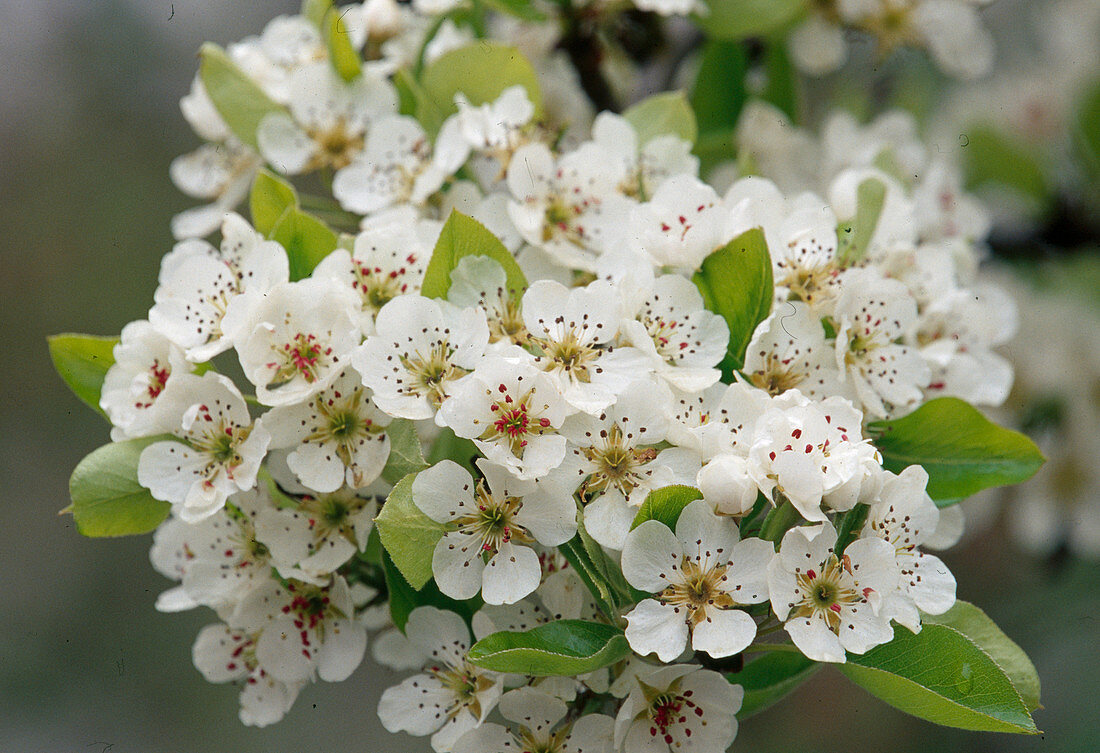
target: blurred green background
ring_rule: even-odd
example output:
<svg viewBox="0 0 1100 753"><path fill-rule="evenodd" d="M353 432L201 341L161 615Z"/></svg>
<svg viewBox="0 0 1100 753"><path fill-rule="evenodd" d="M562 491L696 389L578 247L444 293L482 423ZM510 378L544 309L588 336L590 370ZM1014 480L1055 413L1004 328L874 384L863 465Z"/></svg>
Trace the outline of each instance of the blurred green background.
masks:
<svg viewBox="0 0 1100 753"><path fill-rule="evenodd" d="M152 609L156 594L169 585L148 564L149 539L83 540L57 511L67 504L67 476L82 456L108 440L107 425L70 395L50 366L44 337L64 330L112 335L149 308L160 257L171 247L168 218L191 203L168 182L169 160L197 145L176 107L194 72L198 46L207 39L223 44L259 31L269 17L298 8L294 0L245 4L237 0L1 0L0 5L0 287L6 364L0 422L0 491L0 753L187 753L191 751L359 751L371 753L428 749L425 741L384 733L374 712L379 693L400 678L367 660L349 682L308 686L282 724L258 731L238 724L235 688L207 684L191 665L190 646L199 628L215 619L208 610L167 616ZM945 558L959 577L959 596L982 606L1034 659L1044 684L1039 738L982 735L938 728L894 712L829 670L821 673L787 701L743 724L734 750L847 751L1091 751L1100 746L1100 572L1094 562L1034 559L1018 551L996 525Z"/></svg>

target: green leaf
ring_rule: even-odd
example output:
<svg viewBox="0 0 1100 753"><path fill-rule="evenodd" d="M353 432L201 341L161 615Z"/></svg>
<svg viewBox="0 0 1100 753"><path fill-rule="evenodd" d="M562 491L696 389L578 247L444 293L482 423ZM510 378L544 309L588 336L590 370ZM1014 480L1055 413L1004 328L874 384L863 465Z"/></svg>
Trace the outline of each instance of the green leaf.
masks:
<svg viewBox="0 0 1100 753"><path fill-rule="evenodd" d="M702 493L694 487L683 485L670 485L651 491L647 496L631 525L632 530L647 520L657 520L674 531L679 517L684 508L691 502L702 498Z"/></svg>
<svg viewBox="0 0 1100 753"><path fill-rule="evenodd" d="M431 466L444 459L450 460L462 466L473 475L479 474L473 462L481 455L476 445L469 439L458 437L448 428L443 428L438 433L429 450L427 461Z"/></svg>
<svg viewBox="0 0 1100 753"><path fill-rule="evenodd" d="M969 730L1037 734L1037 729L1021 697L1006 674L978 644L962 632L946 625L926 623L918 635L898 626L891 642L876 647L862 655L849 654L847 663L835 665L851 680L875 696L904 712L938 724Z"/></svg>
<svg viewBox="0 0 1100 753"><path fill-rule="evenodd" d="M546 15L534 7L530 0L483 0L485 5L500 12L513 16L522 20L531 21L545 21Z"/></svg>
<svg viewBox="0 0 1100 753"><path fill-rule="evenodd" d="M771 262L762 229L754 228L741 235L707 257L693 279L703 296L706 308L723 316L729 328L729 343L726 356L720 365L726 382L732 381L733 372L742 367L747 346L757 325L767 317L771 308L774 291Z"/></svg>
<svg viewBox="0 0 1100 753"><path fill-rule="evenodd" d="M119 342L119 338L77 334L59 334L47 338L50 355L56 371L77 397L102 415L106 416L99 404L103 382L107 372L114 363L113 348Z"/></svg>
<svg viewBox="0 0 1100 753"><path fill-rule="evenodd" d="M693 16L695 23L714 39L737 41L751 37L762 36L778 30L791 23L800 16L808 0L705 0L709 13Z"/></svg>
<svg viewBox="0 0 1100 753"><path fill-rule="evenodd" d="M455 95L461 91L474 106L494 102L504 90L515 85L523 85L535 107L536 117L541 113L542 101L536 74L530 63L516 48L483 40L445 53L426 65L420 80L426 98L442 117L436 118L425 105L425 112L418 108L417 117L428 133L434 136L445 117L458 111L453 101Z"/></svg>
<svg viewBox="0 0 1100 753"><path fill-rule="evenodd" d="M335 8L331 8L324 16L321 28L323 36L327 46L330 62L337 74L346 82L352 81L360 76L362 62L358 52L354 48L341 12Z"/></svg>
<svg viewBox="0 0 1100 753"><path fill-rule="evenodd" d="M726 675L731 682L741 685L745 692L743 703L737 714L739 719L745 719L769 707L787 695L811 677L822 666L799 653L787 652L769 652L747 664L740 673Z"/></svg>
<svg viewBox="0 0 1100 753"><path fill-rule="evenodd" d="M1092 175L1094 180L1100 179L1100 82L1097 82L1082 98L1078 106L1076 113L1073 133L1075 144L1082 158L1082 162Z"/></svg>
<svg viewBox="0 0 1100 753"><path fill-rule="evenodd" d="M425 515L413 502L411 488L415 475L410 475L401 479L393 488L376 519L376 523L382 543L400 572L414 589L421 589L432 577L432 558L436 543L444 534L444 527Z"/></svg>
<svg viewBox="0 0 1100 753"><path fill-rule="evenodd" d="M690 104L682 91L671 91L650 96L626 109L622 116L633 126L638 136L639 149L654 138L663 135L673 135L694 144L698 134L696 120Z"/></svg>
<svg viewBox="0 0 1100 753"><path fill-rule="evenodd" d="M798 90L799 75L797 70L791 61L784 43L776 39L765 43L763 55L763 68L766 75L766 83L764 88L757 96L785 113L793 123L799 122Z"/></svg>
<svg viewBox="0 0 1100 753"><path fill-rule="evenodd" d="M381 476L387 483L396 484L407 475L416 473L428 467L423 457L421 443L414 424L411 420L398 418L391 421L385 431L390 440L390 453Z"/></svg>
<svg viewBox="0 0 1100 753"><path fill-rule="evenodd" d="M172 439L171 437L159 436L112 443L99 448L84 458L73 471L69 485L72 504L71 508L78 531L87 537L103 537L141 534L154 530L167 516L171 507L168 502L155 499L137 480L137 468L141 451L153 443Z"/></svg>
<svg viewBox="0 0 1100 753"><path fill-rule="evenodd" d="M276 225L289 208L298 208L298 198L294 187L264 168L258 172L252 186L249 199L252 222L257 232L269 238Z"/></svg>
<svg viewBox="0 0 1100 753"><path fill-rule="evenodd" d="M634 603L631 589L617 565L609 560L602 548L588 533L584 526L583 511L578 512L578 532L574 538L558 547L560 551L581 578L603 612L612 620L616 619L622 607ZM650 596L644 593L641 598Z"/></svg>
<svg viewBox="0 0 1100 753"><path fill-rule="evenodd" d="M1018 483L1033 476L1045 459L1035 444L1023 434L995 425L969 404L957 398L936 398L899 420L874 422L867 428L878 437L873 441L882 454L884 467L896 473L913 464L921 464L929 474L928 493L942 507L987 488Z"/></svg>
<svg viewBox="0 0 1100 753"><path fill-rule="evenodd" d="M295 281L308 277L317 265L322 260L337 247L338 240L337 235L320 220L294 207L290 207L283 214L271 232L271 238L281 244L287 252L289 262L290 280Z"/></svg>
<svg viewBox="0 0 1100 753"><path fill-rule="evenodd" d="M557 620L523 632L504 631L491 634L474 644L468 653L468 658L473 664L493 671L538 676L572 676L588 673L622 660L630 654L630 648L623 631L610 625L579 620Z"/></svg>
<svg viewBox="0 0 1100 753"><path fill-rule="evenodd" d="M480 598L468 601L458 601L442 594L434 582L429 581L418 590L407 581L388 554L383 551L382 560L387 592L387 596L391 617L396 627L403 633L410 613L419 606L433 606L458 613L469 623L473 615L482 604Z"/></svg>
<svg viewBox="0 0 1100 753"><path fill-rule="evenodd" d="M487 256L500 264L505 272L509 292L517 298L527 289L527 281L522 271L512 255L496 236L476 220L453 209L441 231L425 273L421 288L421 295L431 298L445 298L451 286L451 274L462 257L470 255Z"/></svg>
<svg viewBox="0 0 1100 753"><path fill-rule="evenodd" d="M269 98L256 83L237 67L220 47L212 43L205 43L200 50L200 67L199 74L208 95L229 129L244 143L257 148L256 131L262 119L272 113L286 112L284 108Z"/></svg>
<svg viewBox="0 0 1100 753"><path fill-rule="evenodd" d="M322 26L326 13L332 8L332 0L303 0L300 13L304 17L320 30Z"/></svg>
<svg viewBox="0 0 1100 753"><path fill-rule="evenodd" d="M941 615L922 615L922 623L943 625L959 631L989 655L1006 674L1029 711L1033 711L1040 707L1040 680L1033 664L1024 651L1014 642L978 607L968 602L957 600L952 609Z"/></svg>
<svg viewBox="0 0 1100 753"><path fill-rule="evenodd" d="M708 40L703 47L701 62L694 84L690 100L700 134L710 134L714 132L729 132L734 129L747 97L745 81L748 71L748 57L745 45L717 40Z"/></svg>
<svg viewBox="0 0 1100 753"><path fill-rule="evenodd" d="M987 126L978 126L963 133L961 154L968 189L997 185L1013 189L1041 206L1045 206L1050 199L1051 191L1047 183L1041 164L1027 146Z"/></svg>
<svg viewBox="0 0 1100 753"><path fill-rule="evenodd" d="M838 241L837 257L842 264L850 265L862 260L868 249L882 211L886 194L886 185L878 178L868 178L861 182L857 189L857 200L856 215L848 222L840 224L837 229Z"/></svg>

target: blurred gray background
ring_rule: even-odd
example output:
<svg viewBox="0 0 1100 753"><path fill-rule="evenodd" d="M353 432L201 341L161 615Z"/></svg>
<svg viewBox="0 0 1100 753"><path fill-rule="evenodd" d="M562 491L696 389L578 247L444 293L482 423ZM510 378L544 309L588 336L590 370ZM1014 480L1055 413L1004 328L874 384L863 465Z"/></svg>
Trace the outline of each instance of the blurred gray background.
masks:
<svg viewBox="0 0 1100 753"><path fill-rule="evenodd" d="M198 145L177 110L197 65L196 51L205 39L223 44L259 31L269 17L298 8L294 0L247 3L236 0L0 0L0 296L5 352L0 433L0 753L150 753L310 751L379 753L428 749L423 741L384 733L374 711L381 690L400 679L367 660L349 682L308 686L282 724L258 731L238 724L236 689L207 684L190 663L193 635L215 617L208 610L167 616L152 609L156 594L169 585L148 564L149 537L114 540L84 540L57 511L67 505L67 476L81 457L109 439L106 424L74 398L51 370L44 337L64 330L115 335L126 322L144 316L151 302L159 259L172 246L167 220L190 202L173 188L166 173L171 158ZM861 751L1096 751L1100 734L1096 700L1100 695L1100 574L1095 563L1028 559L996 527L946 558L959 577L959 596L979 604L1032 655L1044 683L1040 738L982 735L938 728L895 712L832 672L826 671L783 703L743 724L734 750Z"/></svg>

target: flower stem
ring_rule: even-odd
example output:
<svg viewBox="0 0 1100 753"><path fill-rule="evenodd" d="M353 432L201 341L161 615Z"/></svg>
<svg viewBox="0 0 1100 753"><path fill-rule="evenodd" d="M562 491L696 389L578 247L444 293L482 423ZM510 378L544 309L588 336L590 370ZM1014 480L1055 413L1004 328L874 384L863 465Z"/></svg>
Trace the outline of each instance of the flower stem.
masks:
<svg viewBox="0 0 1100 753"><path fill-rule="evenodd" d="M785 533L801 519L801 515L789 500L784 500L779 506L770 512L763 522L759 535L763 539L774 542L779 542Z"/></svg>

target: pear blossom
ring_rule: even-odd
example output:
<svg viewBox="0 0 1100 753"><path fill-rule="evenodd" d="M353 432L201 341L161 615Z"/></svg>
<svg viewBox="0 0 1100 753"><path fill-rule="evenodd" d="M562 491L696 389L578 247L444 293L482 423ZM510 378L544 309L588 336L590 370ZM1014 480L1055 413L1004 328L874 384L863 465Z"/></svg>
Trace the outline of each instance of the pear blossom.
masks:
<svg viewBox="0 0 1100 753"><path fill-rule="evenodd" d="M202 362L230 348L233 343L223 335L224 318L232 301L244 293L261 296L289 278L289 264L285 251L278 243L266 240L237 214L225 214L221 227L222 239L219 250L202 240L193 239L181 242L162 261L153 306L149 313L149 321L155 329L185 350L188 360Z"/></svg>
<svg viewBox="0 0 1100 753"><path fill-rule="evenodd" d="M471 644L468 628L457 614L428 606L420 606L410 613L405 627L407 637L427 658L424 671L383 692L378 708L378 713L384 727L391 732L404 731L413 736L431 735L432 748L439 753L451 751L457 740L468 731L482 724L501 698L503 680L494 673L478 668L467 660L466 653Z"/></svg>
<svg viewBox="0 0 1100 753"><path fill-rule="evenodd" d="M718 752L726 750L735 738L738 724L735 715L742 703L744 692L742 687L731 683L719 673L689 664L676 664L662 667L647 667L635 673L628 695L620 707L615 721L614 736L616 750L670 753L681 749Z"/></svg>
<svg viewBox="0 0 1100 753"><path fill-rule="evenodd" d="M849 382L843 380L837 367L834 346L828 343L820 320L806 303L799 301L786 301L777 305L769 317L758 325L747 348L743 370L755 386L773 395L778 395L791 388L796 388L810 399L819 400L838 394L851 400L855 396Z"/></svg>
<svg viewBox="0 0 1100 753"><path fill-rule="evenodd" d="M368 334L374 331L374 319L384 305L398 296L418 293L441 226L437 221L418 219L413 207L401 206L387 212L381 212L365 221L362 231L355 238L352 249L337 248L322 260L313 271L312 276L331 278L347 285L360 296L362 303L361 331Z"/></svg>
<svg viewBox="0 0 1100 753"><path fill-rule="evenodd" d="M519 479L536 479L560 465L566 453L566 439L558 433L567 412L567 405L549 377L525 360L490 357L482 361L475 372L454 390L439 412L439 420L458 436L471 439L487 459L506 468Z"/></svg>
<svg viewBox="0 0 1100 753"><path fill-rule="evenodd" d="M633 125L625 118L610 112L603 112L596 117L592 125L592 140L580 146L578 154L588 154L594 159L608 163L608 171L619 176L618 190L625 195L642 200L651 195L666 179L682 174L697 175L699 160L691 154L691 143L671 134L656 136L642 144Z"/></svg>
<svg viewBox="0 0 1100 753"><path fill-rule="evenodd" d="M834 397L818 403L810 400L793 388L772 401L768 409L756 424L748 457L749 472L765 496L773 500L777 492L792 503L804 519L811 521L823 521L827 519L822 507L839 511L851 509L859 499L864 485L873 484L873 471L879 464L877 451L861 434L862 415L846 399Z"/></svg>
<svg viewBox="0 0 1100 753"><path fill-rule="evenodd" d="M233 342L246 377L255 385L257 398L261 403L271 406L285 406L307 399L323 391L343 372L355 347L360 343L359 316L359 300L348 289L328 278L309 278L296 282L282 283L271 288L262 300L239 301L228 312L223 322L227 337Z"/></svg>
<svg viewBox="0 0 1100 753"><path fill-rule="evenodd" d="M696 486L718 515L741 516L752 510L758 500L760 492L750 472L747 458L731 452L727 452L713 456L699 471L696 478Z"/></svg>
<svg viewBox="0 0 1100 753"><path fill-rule="evenodd" d="M629 224L632 229L632 243L656 264L691 271L697 270L708 255L734 237L730 232L728 212L714 189L690 174L677 174L662 182L647 202L634 208Z"/></svg>
<svg viewBox="0 0 1100 753"><path fill-rule="evenodd" d="M159 400L162 430L173 434L179 439L155 442L141 451L137 470L138 482L155 497L173 503L183 521L195 522L216 513L231 494L251 489L255 484L260 464L266 453L271 438L259 419L252 421L244 399L231 380L213 371L200 376L181 375Z"/></svg>
<svg viewBox="0 0 1100 753"><path fill-rule="evenodd" d="M633 650L640 655L655 652L662 662L671 662L684 651L690 637L691 647L717 658L736 654L750 644L756 635L756 622L738 606L768 601L767 567L776 554L771 543L755 538L740 540L736 525L728 518L716 516L708 502L699 499L687 505L679 515L674 534L664 523L655 520L645 521L627 535L622 556L623 575L633 587L656 594L654 599L643 599L627 616L626 636Z"/></svg>
<svg viewBox="0 0 1100 753"><path fill-rule="evenodd" d="M392 418L375 407L358 373L349 368L343 370L327 388L302 402L274 408L264 415L265 426L272 437L271 449L292 449L287 459L288 465L303 485L318 492L334 492L345 484L352 489L365 487L379 477L389 455L390 441L385 431Z"/></svg>
<svg viewBox="0 0 1100 753"><path fill-rule="evenodd" d="M193 367L185 360L183 351L144 320L137 320L126 325L121 332L119 343L115 345L112 352L114 362L105 374L99 404L112 423L112 439L117 441L128 438L144 436L157 432L156 404L173 374L189 373Z"/></svg>
<svg viewBox="0 0 1100 753"><path fill-rule="evenodd" d="M898 590L886 596L883 603L883 612L916 633L920 628L920 612L937 615L945 612L955 604L955 579L946 566L938 557L921 551L918 547L932 539L939 526L940 512L925 490L928 482L928 474L920 465L911 465L897 475L882 471L887 475L877 499L872 503L862 535L882 538L894 545L900 577Z"/></svg>
<svg viewBox="0 0 1100 753"><path fill-rule="evenodd" d="M250 592L238 603L227 621L230 627L258 634L255 644L256 660L275 679L289 684L312 680L315 674L325 681L336 682L346 679L362 660L367 644L366 630L354 617L354 608L347 583L342 576L334 576L330 585L316 586L293 580L282 583L272 578Z"/></svg>
<svg viewBox="0 0 1100 753"><path fill-rule="evenodd" d="M390 83L368 71L348 83L339 77L326 59L315 63L294 67L286 82L289 111L268 114L260 121L256 135L260 151L266 161L281 173L294 175L325 167L337 170L347 167L364 148L368 130L372 122L396 112L396 93Z"/></svg>
<svg viewBox="0 0 1100 753"><path fill-rule="evenodd" d="M620 288L627 287L622 293L623 305L623 318L620 325L622 338L649 358L656 374L678 389L688 392L697 392L717 382L721 375L716 365L724 358L729 342L729 329L723 317L704 309L702 294L692 282L679 275L646 276L647 266L643 266L639 274L630 276Z"/></svg>
<svg viewBox="0 0 1100 753"><path fill-rule="evenodd" d="M669 440L675 445L690 449L697 453L703 461L731 452L746 457L751 447L756 423L772 403L766 392L751 387L740 381L729 384L717 384L699 393L675 393L669 429Z"/></svg>
<svg viewBox="0 0 1100 753"><path fill-rule="evenodd" d="M269 544L283 537L266 537L262 543L256 529L256 520L264 512L275 507L263 485L252 490L235 494L229 500L225 508L201 520L189 522L173 516L158 527L150 553L150 561L159 573L181 584L160 594L155 606L159 611L172 612L190 609L200 605L208 606L220 612L231 608L258 584L268 577L272 566Z"/></svg>
<svg viewBox="0 0 1100 753"><path fill-rule="evenodd" d="M503 717L512 724L505 726L488 723L468 732L458 739L452 749L453 753L510 753L517 750L537 750L541 753L614 753L613 739L614 719L602 714L589 714L575 720L565 720L568 709L566 702L533 688L525 687L507 692L501 697L499 708Z"/></svg>
<svg viewBox="0 0 1100 753"><path fill-rule="evenodd" d="M796 646L809 658L816 661L841 662L846 660L845 651L861 654L875 646L890 641L894 635L889 616L882 612L884 601L898 589L899 579L894 547L877 536L859 538L838 555L835 550L837 532L831 523L827 521L818 526L793 528L784 535L778 554L768 566L768 583L772 608Z"/></svg>
<svg viewBox="0 0 1100 753"><path fill-rule="evenodd" d="M931 380L930 370L915 349L895 343L915 324L918 315L915 301L904 284L869 271L859 270L851 273L836 304L835 316L837 323L835 355L837 366L851 383L864 409L873 416L883 418L915 407L922 398L922 390Z"/></svg>
<svg viewBox="0 0 1100 753"><path fill-rule="evenodd" d="M461 309L447 302L428 299L413 295L402 295L387 303L378 313L375 332L352 354L351 362L371 390L374 403L384 412L394 417L421 419L433 417L464 377L479 364L490 337L484 313L477 309Z"/></svg>
<svg viewBox="0 0 1100 753"><path fill-rule="evenodd" d="M214 683L237 682L241 687L239 716L242 723L249 726L263 727L280 721L290 709L305 681L284 682L271 676L260 663L257 657L257 635L219 623L206 626L199 632L192 649L193 663L207 681Z"/></svg>
<svg viewBox="0 0 1100 753"><path fill-rule="evenodd" d="M444 170L432 159L431 146L423 129L415 119L405 116L392 115L379 119L373 123L361 153L335 175L332 188L333 194L344 208L362 214L369 214L397 204L407 203L419 206L441 187L451 171Z"/></svg>
<svg viewBox="0 0 1100 753"><path fill-rule="evenodd" d="M444 525L445 533L435 546L431 567L442 593L457 599L469 599L480 591L487 604L513 603L533 592L539 586L542 571L538 555L531 545L555 546L569 540L576 532L576 506L569 492L551 482L524 481L514 478L507 470L480 458L476 465L485 478L475 483L467 471L452 461L445 460L418 474L412 484L413 503L429 517Z"/></svg>
<svg viewBox="0 0 1100 753"><path fill-rule="evenodd" d="M528 343L538 349L537 365L547 374L573 409L593 414L609 406L626 383L638 377L638 369L644 363L636 350L628 348L612 349L611 344L619 330L619 309L617 292L609 282L598 280L582 288L567 289L559 283L541 279L531 285L523 297L523 319L528 332Z"/></svg>
<svg viewBox="0 0 1100 753"><path fill-rule="evenodd" d="M587 271L595 271L596 258L606 249L609 238L628 217L632 201L618 192L613 178L583 155L569 154L556 159L547 147L539 142L518 148L507 169L506 182L512 198L508 206L508 212L516 228L527 242L543 248L560 263Z"/></svg>
<svg viewBox="0 0 1100 753"><path fill-rule="evenodd" d="M498 261L486 256L468 255L461 258L451 273L451 284L447 294L447 300L461 307L477 307L485 312L489 328L490 350L506 356L508 345L524 345L529 338L519 307L518 292L511 289L507 282L506 273Z"/></svg>
<svg viewBox="0 0 1100 753"><path fill-rule="evenodd" d="M699 466L696 454L674 446L660 451L659 446L665 439L668 423L663 410L668 393L657 383L644 380L631 385L616 403L596 416L577 414L567 419L560 432L570 440L566 458L554 475L571 489L577 489L588 502L585 508L585 526L595 540L613 549L620 549L637 511L650 491L667 485L692 483Z"/></svg>
<svg viewBox="0 0 1100 753"><path fill-rule="evenodd" d="M278 509L272 506L261 511L254 520L256 536L267 546L272 564L284 578L292 578L316 585L326 585L331 574L357 553L364 550L378 510L378 502L373 496L360 496L349 489L330 493L303 497L296 507Z"/></svg>
<svg viewBox="0 0 1100 753"><path fill-rule="evenodd" d="M192 198L209 200L210 203L183 211L172 218L171 229L176 240L204 237L220 227L224 215L232 211L247 195L262 161L253 149L243 144L233 135L210 99L200 77L196 76L192 81L190 92L180 102L181 111L196 134L207 141L191 153L177 157L169 164L169 174L172 181L181 191Z"/></svg>
<svg viewBox="0 0 1100 753"><path fill-rule="evenodd" d="M461 92L454 96L458 112L446 120L440 129L435 148L436 161L450 174L466 163L472 153L491 161L496 172L487 183L493 183L505 174L514 152L529 141L524 134L534 115L535 108L523 86L515 85L504 89L495 101L477 106L472 105Z"/></svg>

